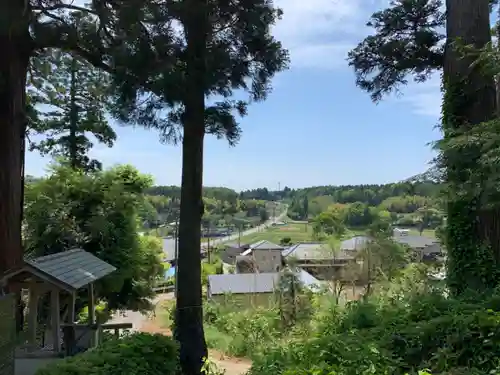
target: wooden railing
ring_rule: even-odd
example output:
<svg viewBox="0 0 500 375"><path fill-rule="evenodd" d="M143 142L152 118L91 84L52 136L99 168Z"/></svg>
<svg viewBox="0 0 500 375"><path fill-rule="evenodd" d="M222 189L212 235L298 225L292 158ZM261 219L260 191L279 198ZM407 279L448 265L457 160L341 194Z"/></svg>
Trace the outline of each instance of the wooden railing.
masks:
<svg viewBox="0 0 500 375"><path fill-rule="evenodd" d="M103 338L103 332L105 331L112 330L114 338L119 338L121 330L131 329L134 325L131 323L112 323L108 324L94 324L90 325L86 324L63 324L61 325L63 332L65 355L67 356L71 356L95 346L102 342Z"/></svg>
<svg viewBox="0 0 500 375"><path fill-rule="evenodd" d="M175 286L173 285L165 285L167 286L162 286L153 288L153 291L156 293L165 293L174 292L175 288Z"/></svg>

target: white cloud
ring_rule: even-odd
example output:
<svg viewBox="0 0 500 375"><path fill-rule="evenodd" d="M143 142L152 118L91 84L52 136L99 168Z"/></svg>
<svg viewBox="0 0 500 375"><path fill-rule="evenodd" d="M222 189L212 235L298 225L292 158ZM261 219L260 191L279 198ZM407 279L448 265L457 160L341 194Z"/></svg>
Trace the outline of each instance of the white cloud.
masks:
<svg viewBox="0 0 500 375"><path fill-rule="evenodd" d="M389 0L275 0L275 4L284 10L283 20L278 22L273 31L277 39L281 41L290 52L292 67L297 68L320 69L332 69L347 68L346 56L349 51L360 41L370 33L370 29L366 27L366 23L373 12L388 6ZM424 84L411 84L402 89L403 96L390 99L408 104L415 114L432 117L437 120L440 116L441 104L440 79L438 74Z"/></svg>
<svg viewBox="0 0 500 375"><path fill-rule="evenodd" d="M408 88L404 89L405 92L402 98L403 101L408 103L412 108L414 113L439 119L441 112L442 95L440 89L440 78L439 74L435 74L430 80L424 83L416 84L411 84Z"/></svg>
<svg viewBox="0 0 500 375"><path fill-rule="evenodd" d="M341 63L346 65L345 61L346 53L367 34L365 24L372 12L378 9L388 0L275 0L276 5L284 10L283 20L278 22L273 31L278 40L282 41L285 47L289 49L293 67L322 68L338 68Z"/></svg>

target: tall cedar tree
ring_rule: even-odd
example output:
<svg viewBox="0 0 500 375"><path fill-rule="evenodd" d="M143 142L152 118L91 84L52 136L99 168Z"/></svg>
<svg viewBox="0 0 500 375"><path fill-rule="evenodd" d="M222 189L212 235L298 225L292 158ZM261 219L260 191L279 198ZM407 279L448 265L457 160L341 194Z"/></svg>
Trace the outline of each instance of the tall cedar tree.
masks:
<svg viewBox="0 0 500 375"><path fill-rule="evenodd" d="M407 83L407 77L412 74L417 82L425 81L435 70L443 70L443 84L444 94L442 127L445 139L450 139L478 124L491 119L495 112L495 90L493 78L480 71L472 56L462 54L457 47L461 44L473 46L478 51L491 41L489 14L496 1L478 0L446 1L446 14L441 11L442 4L441 0L394 0L388 9L375 13L368 24L376 29L376 34L365 39L349 54L349 64L355 68L358 86L370 93L374 101L378 101L386 94ZM448 208L447 243L449 259L448 270L448 282L453 291L458 294L469 288L481 290L493 286L497 283L493 261L500 253L500 234L492 218L499 213L480 209L474 196L465 189L480 155L478 148L470 147L458 154L444 149L442 155L443 165L446 169L445 179L450 189ZM439 31L446 25L446 44L442 43L444 36Z"/></svg>
<svg viewBox="0 0 500 375"><path fill-rule="evenodd" d="M163 141L170 142L182 141L182 171L179 233L178 284L176 322L176 336L180 343L180 361L185 375L200 375L203 358L207 353L202 320L202 302L200 253L201 221L204 210L202 200L203 148L205 134L213 134L220 138L226 138L232 146L238 141L241 132L234 114L245 115L248 102L232 100L233 92L237 90L249 92L249 101L263 101L271 89L270 82L275 73L285 69L288 63L288 54L270 33L270 28L280 17L281 11L275 8L271 0L187 0L180 2L168 2L160 7L149 7L149 27L151 39L155 40L156 48L148 54L135 55L129 62L129 71L125 71L122 79L117 76L115 82L120 88L119 92L129 94L120 96L121 105L114 112L125 120L133 119L137 123L159 130ZM139 76L148 84L141 87L126 77L129 75ZM210 106L206 102L207 96L212 98ZM165 107L170 110L165 114Z"/></svg>
<svg viewBox="0 0 500 375"><path fill-rule="evenodd" d="M116 134L105 118L105 111L108 98L109 76L104 72L95 68L80 57L58 51L47 51L47 53L32 59L33 71L37 73L28 83L33 85L30 98L37 104L43 104L50 110L38 112L38 119L28 128L31 134L41 135L45 138L38 142L30 142L30 150L37 150L43 155L63 156L68 159L72 169L96 170L101 168L100 161L89 159L88 152L94 146L89 136L93 136L97 141L111 147L116 139Z"/></svg>
<svg viewBox="0 0 500 375"><path fill-rule="evenodd" d="M26 81L31 59L47 49L53 48L72 52L97 66L115 74L124 71L123 64L127 63L130 54L138 53L138 46L150 46L152 42L148 31L143 22L146 17L144 6L148 4L149 0L93 0L87 9L58 0L5 0L0 2L0 45L3 55L0 61L0 272L16 267L22 259L21 228L23 199L24 145L27 123L33 120L33 103L27 102L26 89ZM75 16L69 13L76 11L93 18L93 22L75 22ZM133 80L140 81L140 77L129 77Z"/></svg>

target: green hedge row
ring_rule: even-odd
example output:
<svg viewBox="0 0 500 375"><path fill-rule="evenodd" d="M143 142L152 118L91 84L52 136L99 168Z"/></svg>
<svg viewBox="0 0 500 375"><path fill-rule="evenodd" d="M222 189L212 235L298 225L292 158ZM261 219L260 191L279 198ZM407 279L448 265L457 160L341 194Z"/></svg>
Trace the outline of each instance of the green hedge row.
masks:
<svg viewBox="0 0 500 375"><path fill-rule="evenodd" d="M106 342L94 349L73 357L69 357L51 364L37 371L36 375L173 375L178 373L178 351L177 344L169 337L162 335L155 335L140 333L135 333L123 338Z"/></svg>

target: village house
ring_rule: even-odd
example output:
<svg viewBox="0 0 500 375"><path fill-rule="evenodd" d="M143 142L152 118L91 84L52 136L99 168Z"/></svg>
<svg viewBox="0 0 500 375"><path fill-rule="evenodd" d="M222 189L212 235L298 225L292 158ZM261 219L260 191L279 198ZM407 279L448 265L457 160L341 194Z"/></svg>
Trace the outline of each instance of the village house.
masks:
<svg viewBox="0 0 500 375"><path fill-rule="evenodd" d="M224 304L228 302L242 306L271 306L276 303L279 297L276 292L279 287L280 273L276 272L270 273L250 273L209 275L207 286L207 298L212 301ZM316 292L321 286L321 282L305 271L301 269L297 269L296 274L299 281L304 287Z"/></svg>
<svg viewBox="0 0 500 375"><path fill-rule="evenodd" d="M242 252L249 249L251 245L249 244L240 244L242 245L234 244L230 244L222 251L220 256L222 261L227 264L234 265L236 261L237 256L240 256Z"/></svg>
<svg viewBox="0 0 500 375"><path fill-rule="evenodd" d="M419 235L413 235L406 229L394 228L393 233L392 240L409 248L412 252L412 257L414 261L438 261L442 260L443 255L443 250L438 240L430 237ZM365 236L358 236L356 242L357 247L361 248L369 242L369 238Z"/></svg>
<svg viewBox="0 0 500 375"><path fill-rule="evenodd" d="M294 245L282 252L283 258L285 263L298 266L319 279L326 280L341 276L342 270L348 263L356 262L356 251L341 248L339 249L330 249L327 244L317 242L311 243L302 243Z"/></svg>
<svg viewBox="0 0 500 375"><path fill-rule="evenodd" d="M226 249L221 256L222 260L226 263L233 265L235 265L237 257L243 256L246 257L252 257L254 260L259 272L263 273L276 272L281 268L282 262L282 253L284 247L265 240L263 240L252 244L239 247L231 246Z"/></svg>
<svg viewBox="0 0 500 375"><path fill-rule="evenodd" d="M443 255L443 251L441 246L438 240L424 236L416 235L405 234L395 230L394 233L393 240L399 243L408 247L413 250L413 259L416 261L438 261L442 260Z"/></svg>

